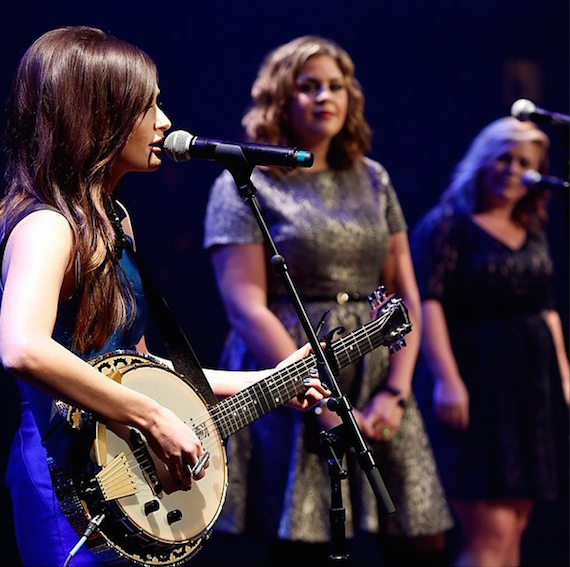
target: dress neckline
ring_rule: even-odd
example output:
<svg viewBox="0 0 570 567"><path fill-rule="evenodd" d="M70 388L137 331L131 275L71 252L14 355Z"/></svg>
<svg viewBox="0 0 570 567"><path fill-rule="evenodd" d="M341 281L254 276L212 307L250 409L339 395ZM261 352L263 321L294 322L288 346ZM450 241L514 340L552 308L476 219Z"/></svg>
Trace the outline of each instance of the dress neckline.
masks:
<svg viewBox="0 0 570 567"><path fill-rule="evenodd" d="M516 245L501 237L497 232L490 230L488 226L482 223L472 215L469 217L473 225L474 225L482 232L486 235L506 248L513 252L517 252L523 249L527 243L528 237L528 231L524 229L524 237L521 239L520 244Z"/></svg>

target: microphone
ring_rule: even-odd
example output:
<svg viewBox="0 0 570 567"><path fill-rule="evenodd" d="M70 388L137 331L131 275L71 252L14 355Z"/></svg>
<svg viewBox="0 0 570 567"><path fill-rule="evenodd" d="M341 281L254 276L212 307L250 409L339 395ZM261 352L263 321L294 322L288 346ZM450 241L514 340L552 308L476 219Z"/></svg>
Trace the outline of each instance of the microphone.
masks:
<svg viewBox="0 0 570 567"><path fill-rule="evenodd" d="M200 138L180 129L169 134L164 141L164 149L168 157L177 162L181 162L193 159L215 160L224 164L241 162L245 159L249 165L262 165L294 168L298 167L312 167L314 159L312 153L294 148L258 144L227 142Z"/></svg>
<svg viewBox="0 0 570 567"><path fill-rule="evenodd" d="M551 112L538 107L531 101L527 99L519 99L514 102L511 108L511 115L522 121L530 120L539 123L547 124L555 126L570 126L570 116L554 112Z"/></svg>
<svg viewBox="0 0 570 567"><path fill-rule="evenodd" d="M534 170L527 170L521 178L522 184L528 188L538 187L552 189L566 189L570 188L570 183L558 177L542 175L538 172Z"/></svg>

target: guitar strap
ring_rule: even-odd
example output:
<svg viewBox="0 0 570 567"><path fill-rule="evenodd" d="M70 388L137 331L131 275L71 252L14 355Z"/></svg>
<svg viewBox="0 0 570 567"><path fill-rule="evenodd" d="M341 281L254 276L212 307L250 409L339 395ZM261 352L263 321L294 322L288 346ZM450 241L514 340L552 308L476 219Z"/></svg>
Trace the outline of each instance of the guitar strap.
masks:
<svg viewBox="0 0 570 567"><path fill-rule="evenodd" d="M130 247L139 269L146 298L169 356L174 366L175 370L185 376L194 386L210 406L218 402L204 373L197 357L185 334L175 319L165 300L154 281L151 277L136 251Z"/></svg>

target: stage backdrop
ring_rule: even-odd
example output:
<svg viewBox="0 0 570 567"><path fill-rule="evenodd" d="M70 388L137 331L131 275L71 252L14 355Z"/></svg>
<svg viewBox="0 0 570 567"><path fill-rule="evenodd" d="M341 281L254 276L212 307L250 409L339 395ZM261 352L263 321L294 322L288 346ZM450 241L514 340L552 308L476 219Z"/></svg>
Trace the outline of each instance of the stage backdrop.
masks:
<svg viewBox="0 0 570 567"><path fill-rule="evenodd" d="M31 2L20 0L4 8L0 37L1 54L0 99L5 100L12 74L22 53L40 34L54 27L81 24L99 27L145 49L158 63L164 109L176 129L183 129L202 137L242 141L241 117L249 102L249 90L263 55L280 44L302 34L320 34L336 40L351 53L367 99L366 113L374 133L372 155L389 169L410 227L434 203L447 182L452 169L478 131L491 120L509 114L513 101L524 97L549 110L569 113L568 0L472 0L466 3L455 0L350 0L290 0L282 3L269 0L212 0L208 2L125 0ZM129 175L120 195L130 209L140 250L203 364L215 367L227 325L207 256L202 249L202 224L210 183L223 170L216 162L200 161L175 164L166 159L160 172ZM568 193L553 194L551 237L557 268L557 295L568 337ZM544 127L554 140L551 154L553 175L567 176L568 155L555 130ZM9 506L2 486L3 545L9 547L0 554L0 565L19 561L10 545ZM567 552L567 518L563 518L564 541L560 544L552 532L535 546L540 549L539 562L544 564L544 553ZM11 436L10 422L18 412L14 402L2 410L3 456ZM151 334L151 346L160 351L160 341Z"/></svg>

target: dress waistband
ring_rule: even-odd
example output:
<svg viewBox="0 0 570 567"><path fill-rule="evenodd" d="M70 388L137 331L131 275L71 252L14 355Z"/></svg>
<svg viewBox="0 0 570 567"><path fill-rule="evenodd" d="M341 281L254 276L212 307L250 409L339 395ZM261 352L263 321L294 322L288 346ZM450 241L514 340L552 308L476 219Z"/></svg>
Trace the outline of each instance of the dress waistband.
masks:
<svg viewBox="0 0 570 567"><path fill-rule="evenodd" d="M342 291L334 295L301 295L301 302L335 302L340 305L350 302L361 301L368 301L368 294L362 294L358 292L350 292ZM279 301L285 301L289 300L289 297L285 295L269 295L268 299L270 302Z"/></svg>

